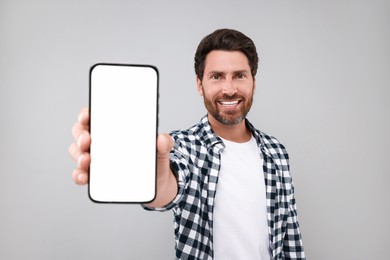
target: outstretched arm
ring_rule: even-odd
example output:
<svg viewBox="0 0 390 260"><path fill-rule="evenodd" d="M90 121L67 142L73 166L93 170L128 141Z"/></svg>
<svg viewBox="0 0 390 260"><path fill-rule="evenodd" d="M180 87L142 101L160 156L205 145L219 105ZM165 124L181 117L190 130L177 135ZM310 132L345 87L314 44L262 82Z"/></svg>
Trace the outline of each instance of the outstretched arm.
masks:
<svg viewBox="0 0 390 260"><path fill-rule="evenodd" d="M167 134L159 134L157 138L157 193L155 199L146 206L152 207L163 207L174 199L178 190L178 185L175 177L170 168L169 154L173 147L173 139ZM89 151L91 143L91 137L89 131L89 113L88 108L84 108L79 112L78 120L74 125L72 129L72 133L74 140L69 149L69 153L77 165L72 174L72 178L75 183L82 185L88 184L88 171L91 159Z"/></svg>

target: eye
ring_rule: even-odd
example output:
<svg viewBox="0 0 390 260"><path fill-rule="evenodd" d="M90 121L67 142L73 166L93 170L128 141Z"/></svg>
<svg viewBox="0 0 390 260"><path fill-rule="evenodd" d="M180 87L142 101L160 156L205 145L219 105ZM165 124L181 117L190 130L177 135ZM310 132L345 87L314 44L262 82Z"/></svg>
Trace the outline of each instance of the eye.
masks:
<svg viewBox="0 0 390 260"><path fill-rule="evenodd" d="M239 73L235 75L235 78L238 79L246 79L246 74L244 73Z"/></svg>
<svg viewBox="0 0 390 260"><path fill-rule="evenodd" d="M222 77L222 75L220 74L213 74L209 77L213 80L220 80Z"/></svg>

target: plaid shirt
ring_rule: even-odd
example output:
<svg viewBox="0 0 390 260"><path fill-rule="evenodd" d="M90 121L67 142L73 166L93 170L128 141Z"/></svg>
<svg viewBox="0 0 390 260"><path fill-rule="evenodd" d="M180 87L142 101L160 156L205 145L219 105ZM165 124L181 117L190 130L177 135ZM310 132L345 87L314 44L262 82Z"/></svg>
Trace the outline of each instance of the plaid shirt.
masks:
<svg viewBox="0 0 390 260"><path fill-rule="evenodd" d="M174 225L176 256L179 260L189 259L200 260L213 259L213 210L220 166L220 153L224 146L223 141L213 132L206 116L204 116L198 124L187 130L175 131L171 133L175 141L175 146L171 153L171 167L177 175L179 188L178 193L174 200L163 208L148 208L144 206L145 209L161 211L172 209L174 214ZM257 130L246 119L246 125L250 129L258 144L264 163L263 168L266 187L267 215L268 221L271 259L305 259L297 216L293 183L289 170L288 155L283 145L279 143L276 139Z"/></svg>

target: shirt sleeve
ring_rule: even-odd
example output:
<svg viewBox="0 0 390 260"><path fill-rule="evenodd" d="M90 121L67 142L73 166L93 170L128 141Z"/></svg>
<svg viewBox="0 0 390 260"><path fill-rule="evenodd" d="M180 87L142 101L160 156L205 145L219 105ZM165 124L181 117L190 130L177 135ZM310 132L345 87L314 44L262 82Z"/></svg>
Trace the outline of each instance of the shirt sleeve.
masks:
<svg viewBox="0 0 390 260"><path fill-rule="evenodd" d="M283 243L283 252L286 259L306 259L304 251L301 233L299 227L296 204L295 200L294 189L293 183L291 183L292 187L291 189L292 191L290 199L288 216L287 221L286 232Z"/></svg>
<svg viewBox="0 0 390 260"><path fill-rule="evenodd" d="M266 146L265 151L270 157L264 157L267 161L265 170L268 174L266 178L271 192L267 195L275 201L273 210L274 214L272 217L273 223L272 251L274 259L306 259L303 246L302 238L298 221L297 210L293 180L290 171L289 156L285 147L276 138L268 136L264 136L264 142Z"/></svg>
<svg viewBox="0 0 390 260"><path fill-rule="evenodd" d="M189 174L189 167L188 160L182 152L180 148L176 142L175 146L170 155L170 165L171 169L175 176L178 182L178 192L175 198L169 203L163 207L150 207L144 204L140 205L146 210L153 211L158 211L162 212L173 209L173 208L177 207L182 200L184 196L185 192L185 188Z"/></svg>

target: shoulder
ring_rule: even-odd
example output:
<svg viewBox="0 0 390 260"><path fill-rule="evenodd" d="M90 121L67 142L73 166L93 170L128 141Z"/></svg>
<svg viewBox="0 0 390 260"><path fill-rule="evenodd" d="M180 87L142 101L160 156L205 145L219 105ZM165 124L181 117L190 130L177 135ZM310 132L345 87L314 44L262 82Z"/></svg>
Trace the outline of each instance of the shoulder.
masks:
<svg viewBox="0 0 390 260"><path fill-rule="evenodd" d="M271 135L257 129L248 121L247 120L247 124L252 133L257 141L261 149L265 151L265 152L273 157L288 159L288 153L283 143L279 141L279 139L274 136Z"/></svg>
<svg viewBox="0 0 390 260"><path fill-rule="evenodd" d="M275 137L262 132L259 133L260 137L263 143L264 147L272 156L277 157L283 159L288 159L289 157L286 147Z"/></svg>
<svg viewBox="0 0 390 260"><path fill-rule="evenodd" d="M195 125L187 129L182 129L171 131L170 134L176 143L193 143L197 141L195 140L199 140L200 125L198 124Z"/></svg>
<svg viewBox="0 0 390 260"><path fill-rule="evenodd" d="M279 141L279 139L274 136L268 134L258 130L258 133L260 138L263 142L266 147L270 149L277 149L286 150L286 149L283 143Z"/></svg>
<svg viewBox="0 0 390 260"><path fill-rule="evenodd" d="M208 121L207 116L204 116L198 123L187 129L177 130L172 131L170 134L175 141L175 143L185 143L186 145L193 144L193 145L209 147L216 143L221 142L220 138L215 134L210 125Z"/></svg>

